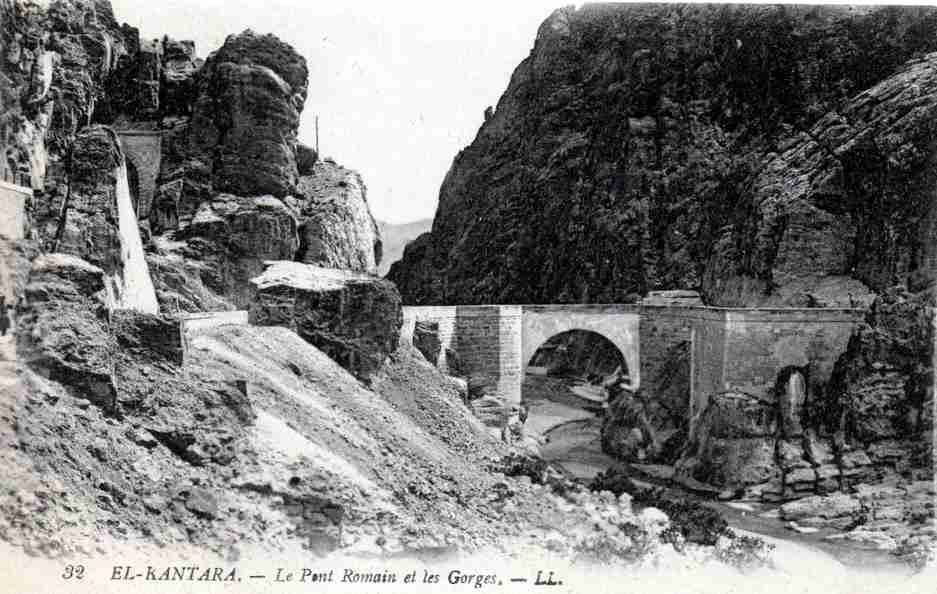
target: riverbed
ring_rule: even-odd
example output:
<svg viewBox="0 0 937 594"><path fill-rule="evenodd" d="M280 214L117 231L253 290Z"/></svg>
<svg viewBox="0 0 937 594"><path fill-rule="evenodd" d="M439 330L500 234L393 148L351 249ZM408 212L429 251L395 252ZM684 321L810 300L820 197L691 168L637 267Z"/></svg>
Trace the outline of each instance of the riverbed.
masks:
<svg viewBox="0 0 937 594"><path fill-rule="evenodd" d="M540 442L540 453L544 459L561 467L577 479L587 482L616 463L615 459L601 451L601 429L604 417L604 406L593 398L583 397L583 393L591 396L595 391L576 378L565 378L527 374L523 384L523 401L530 409L524 431ZM679 491L687 497L719 511L734 530L762 536L777 547L778 554L787 558L800 558L809 553L854 569L859 568L902 575L911 573L906 565L887 552L867 549L841 542L832 542L824 539L836 531L820 530L809 535L788 529L784 522L772 516L779 506L755 502L720 502L684 489L667 478L668 467L648 467L643 471L637 468L632 478L638 485L663 486Z"/></svg>

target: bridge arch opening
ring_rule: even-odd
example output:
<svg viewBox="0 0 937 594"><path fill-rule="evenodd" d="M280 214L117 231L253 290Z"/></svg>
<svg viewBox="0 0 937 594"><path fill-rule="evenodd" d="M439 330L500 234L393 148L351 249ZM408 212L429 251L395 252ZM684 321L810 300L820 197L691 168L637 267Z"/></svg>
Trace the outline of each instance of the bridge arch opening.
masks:
<svg viewBox="0 0 937 594"><path fill-rule="evenodd" d="M521 409L526 416L524 431L526 443L546 460L554 462L580 478L589 479L612 464L613 460L601 451L601 428L610 397L614 397L621 388L630 385L629 371L625 354L611 339L597 331L575 328L554 334L540 344L526 363L521 390Z"/></svg>

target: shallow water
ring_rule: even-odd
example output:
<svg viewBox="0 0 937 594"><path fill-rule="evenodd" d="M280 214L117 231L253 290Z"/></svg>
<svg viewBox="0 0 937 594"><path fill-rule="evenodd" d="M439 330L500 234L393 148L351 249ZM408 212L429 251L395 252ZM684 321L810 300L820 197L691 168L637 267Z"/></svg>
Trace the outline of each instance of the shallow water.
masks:
<svg viewBox="0 0 937 594"><path fill-rule="evenodd" d="M592 401L579 397L572 388L579 382L572 379L538 376L528 376L523 383L523 397L531 412L524 427L540 439L543 458L562 467L579 480L587 482L614 464L616 460L602 451L601 442L602 413ZM849 567L906 575L910 573L905 564L887 552L865 549L840 542L827 541L823 538L837 531L821 530L812 534L804 534L788 529L783 521L775 518L765 518L760 515L779 506L745 501L753 510L740 509L724 502L710 500L685 490L669 481L649 475L639 473L633 478L650 485L661 485L680 492L688 498L718 510L733 529L765 537L784 549L783 555L802 555L805 550L820 556L829 557Z"/></svg>

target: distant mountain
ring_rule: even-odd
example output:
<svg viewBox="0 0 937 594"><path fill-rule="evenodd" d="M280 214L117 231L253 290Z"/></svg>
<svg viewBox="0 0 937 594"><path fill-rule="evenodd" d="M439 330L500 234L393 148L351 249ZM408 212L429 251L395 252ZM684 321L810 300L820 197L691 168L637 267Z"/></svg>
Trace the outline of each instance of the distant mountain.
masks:
<svg viewBox="0 0 937 594"><path fill-rule="evenodd" d="M378 221L378 225L383 243L383 256L378 268L378 272L381 277L386 275L391 265L402 257L405 246L421 234L430 231L433 220L429 218L401 224L395 224Z"/></svg>

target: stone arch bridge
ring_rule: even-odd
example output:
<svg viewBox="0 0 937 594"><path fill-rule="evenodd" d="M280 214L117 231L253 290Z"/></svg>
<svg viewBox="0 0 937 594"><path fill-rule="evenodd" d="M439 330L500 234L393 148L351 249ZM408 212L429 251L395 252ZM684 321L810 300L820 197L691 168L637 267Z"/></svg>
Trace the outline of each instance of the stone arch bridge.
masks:
<svg viewBox="0 0 937 594"><path fill-rule="evenodd" d="M405 306L401 341L412 343L417 321L435 328L441 344L439 358L435 363L444 371L451 371L450 353L458 354L459 374L488 376L507 404L520 402L522 381L527 365L538 348L553 336L569 330L580 329L596 332L608 338L621 352L627 365L632 386L637 388L660 374L671 350L684 342L691 352L689 409L691 418L704 407L710 394L733 390L770 397L780 371L786 367L810 365L814 379L827 380L837 359L845 350L852 331L863 319L864 309L724 308L690 305L567 305Z"/></svg>

